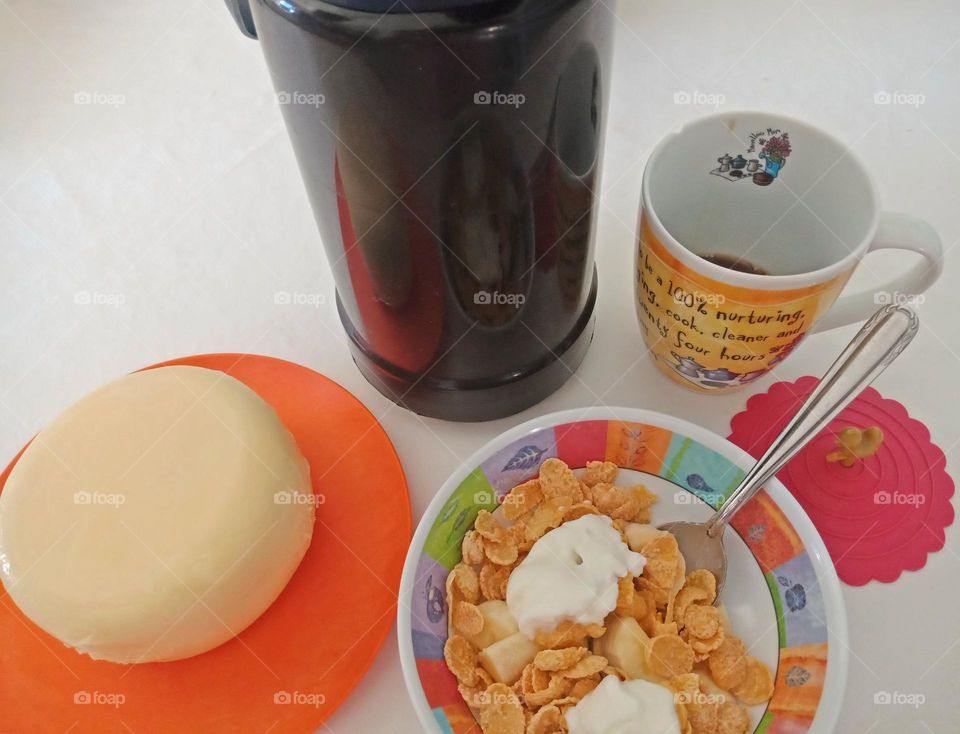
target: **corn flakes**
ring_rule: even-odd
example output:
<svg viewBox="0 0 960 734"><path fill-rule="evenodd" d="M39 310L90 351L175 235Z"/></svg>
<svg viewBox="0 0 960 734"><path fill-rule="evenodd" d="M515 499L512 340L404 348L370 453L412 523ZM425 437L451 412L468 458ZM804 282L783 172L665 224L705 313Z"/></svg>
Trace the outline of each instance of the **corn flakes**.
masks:
<svg viewBox="0 0 960 734"><path fill-rule="evenodd" d="M704 702L699 700L684 705L684 707L690 729L693 734L718 734L718 720L719 704L714 702Z"/></svg>
<svg viewBox="0 0 960 734"><path fill-rule="evenodd" d="M665 678L670 678L692 672L694 661L694 652L688 644L678 637L673 635L662 635L652 638L646 650L646 660L648 668L656 675Z"/></svg>
<svg viewBox="0 0 960 734"><path fill-rule="evenodd" d="M669 602L681 571L682 558L676 538L668 533L657 535L639 551L647 558L647 562L639 581L646 582L638 587L646 588L653 593L656 604L665 607Z"/></svg>
<svg viewBox="0 0 960 734"><path fill-rule="evenodd" d="M481 633L485 623L484 616L476 605L465 601L461 601L456 603L452 613L452 626L460 633L468 637L472 637Z"/></svg>
<svg viewBox="0 0 960 734"><path fill-rule="evenodd" d="M688 582L678 593L674 599L672 604L668 607L668 619L672 618L682 628L684 624L685 613L690 606L695 604L710 603L708 591L698 586L690 586Z"/></svg>
<svg viewBox="0 0 960 734"><path fill-rule="evenodd" d="M771 670L762 662L752 657L748 657L746 663L746 673L743 681L732 689L732 693L745 704L753 705L765 702L772 697L774 689L774 682Z"/></svg>
<svg viewBox="0 0 960 734"><path fill-rule="evenodd" d="M678 675L671 678L666 681L666 686L676 694L675 700L680 703L687 703L692 702L700 691L699 685L699 675L691 672Z"/></svg>
<svg viewBox="0 0 960 734"><path fill-rule="evenodd" d="M570 647L557 650L544 650L537 654L534 660L534 666L540 670L553 672L565 670L575 665L590 655L589 649L585 647L574 648Z"/></svg>
<svg viewBox="0 0 960 734"><path fill-rule="evenodd" d="M732 701L726 701L718 705L717 714L718 725L716 730L718 734L746 734L750 728L750 720L747 711Z"/></svg>
<svg viewBox="0 0 960 734"><path fill-rule="evenodd" d="M544 495L538 479L533 479L514 488L507 496L502 505L502 511L505 519L514 521L533 511L544 499Z"/></svg>
<svg viewBox="0 0 960 734"><path fill-rule="evenodd" d="M707 660L710 654L714 651L722 644L725 634L721 628L715 636L707 640L703 640L696 638L691 638L688 643L694 651L695 662L702 662Z"/></svg>
<svg viewBox="0 0 960 734"><path fill-rule="evenodd" d="M540 647L555 649L567 647L585 647L587 638L597 638L602 636L607 629L599 624L584 625L565 620L559 624L557 628L551 631L540 631L536 633L534 640Z"/></svg>
<svg viewBox="0 0 960 734"><path fill-rule="evenodd" d="M535 691L533 676L535 668L532 662L524 667L520 678L514 686L516 690L523 694Z"/></svg>
<svg viewBox="0 0 960 734"><path fill-rule="evenodd" d="M509 566L515 563L519 557L519 550L518 546L508 542L496 542L488 541L484 543L484 549L486 556L492 563L502 566Z"/></svg>
<svg viewBox="0 0 960 734"><path fill-rule="evenodd" d="M458 682L458 689L461 695L471 708L479 708L482 704L485 697L486 689L495 682L482 667L477 667L475 671L477 676L477 683L473 686L467 686Z"/></svg>
<svg viewBox="0 0 960 734"><path fill-rule="evenodd" d="M654 625L654 630L655 634L653 636L667 635L678 636L679 634L678 627L676 622L661 622L657 621Z"/></svg>
<svg viewBox="0 0 960 734"><path fill-rule="evenodd" d="M718 648L710 654L707 662L710 673L717 685L726 690L732 690L743 683L747 673L747 660L748 654L746 646L738 637L731 635L726 635L724 640Z"/></svg>
<svg viewBox="0 0 960 734"><path fill-rule="evenodd" d="M639 503L628 490L610 483L600 483L591 488L592 501L601 512L615 519L629 520L640 508Z"/></svg>
<svg viewBox="0 0 960 734"><path fill-rule="evenodd" d="M616 614L622 616L632 616L634 609L634 602L636 594L632 576L627 575L620 578L618 582L618 594L615 611Z"/></svg>
<svg viewBox="0 0 960 734"><path fill-rule="evenodd" d="M579 502L584 499L579 480L570 468L563 462L558 459L552 458L547 460L540 466L539 478L544 497L550 499L561 497L566 497L573 503Z"/></svg>
<svg viewBox="0 0 960 734"><path fill-rule="evenodd" d="M572 689L572 682L559 675L554 675L550 680L549 685L544 689L527 694L524 697L525 703L531 707L538 708L542 706L553 702L565 696Z"/></svg>
<svg viewBox="0 0 960 734"><path fill-rule="evenodd" d="M450 594L451 586L459 593L463 600L473 603L478 601L480 592L479 581L477 574L472 567L461 562L453 569L448 577L448 595Z"/></svg>
<svg viewBox="0 0 960 734"><path fill-rule="evenodd" d="M588 461L584 472L582 478L583 483L592 488L594 486L601 483L612 484L616 479L619 474L619 468L615 463L607 461Z"/></svg>
<svg viewBox="0 0 960 734"><path fill-rule="evenodd" d="M499 566L492 563L488 563L482 566L479 575L479 584L482 595L488 600L505 600L507 585L512 568L505 566Z"/></svg>
<svg viewBox="0 0 960 734"><path fill-rule="evenodd" d="M596 655L592 655L581 660L571 667L561 672L564 677L570 679L579 679L588 678L602 671L608 664L608 660L604 657Z"/></svg>
<svg viewBox="0 0 960 734"><path fill-rule="evenodd" d="M571 698L581 699L597 687L601 681L601 675L594 675L594 676L583 678L576 680L570 692ZM605 668L602 673L610 668Z"/></svg>
<svg viewBox="0 0 960 734"><path fill-rule="evenodd" d="M658 624L656 601L653 593L647 589L636 589L634 597L634 601L633 616L648 635L655 636L655 631Z"/></svg>
<svg viewBox="0 0 960 734"><path fill-rule="evenodd" d="M488 510L481 510L479 513L475 522L475 529L485 540L499 543L505 541L507 529L497 521L497 520Z"/></svg>
<svg viewBox="0 0 960 734"><path fill-rule="evenodd" d="M561 709L555 705L551 704L543 707L535 714L531 717L526 729L526 734L560 734L567 731L566 724Z"/></svg>
<svg viewBox="0 0 960 734"><path fill-rule="evenodd" d="M576 704L580 700L571 695L567 696L553 701L551 705L557 706L564 712Z"/></svg>
<svg viewBox="0 0 960 734"><path fill-rule="evenodd" d="M562 524L565 510L572 505L566 498L558 498L562 501L558 502L556 497L538 506L524 524L526 541L534 542L551 530L558 527Z"/></svg>
<svg viewBox="0 0 960 734"><path fill-rule="evenodd" d="M710 571L703 569L697 569L688 574L686 579L685 586L690 587L696 587L702 589L707 592L706 603L712 605L716 599L717 595L717 582L716 578Z"/></svg>
<svg viewBox="0 0 960 734"><path fill-rule="evenodd" d="M545 670L533 662L530 666L529 683L526 692L539 692L548 688L553 678L556 671Z"/></svg>
<svg viewBox="0 0 960 734"><path fill-rule="evenodd" d="M519 698L508 686L498 683L494 683L486 690L484 703L480 711L480 723L484 734L524 734L526 727L526 717Z"/></svg>
<svg viewBox="0 0 960 734"><path fill-rule="evenodd" d="M720 616L718 610L713 606L696 605L687 609L683 619L684 629L689 636L702 640L712 639L721 630Z"/></svg>
<svg viewBox="0 0 960 734"><path fill-rule="evenodd" d="M462 545L462 559L463 563L473 565L482 563L484 558L484 552L481 535L475 530L470 530L465 536Z"/></svg>
<svg viewBox="0 0 960 734"><path fill-rule="evenodd" d="M444 648L444 658L447 666L459 682L467 686L475 686L478 680L476 671L477 667L477 653L467 639L458 635L451 635L446 642Z"/></svg>
<svg viewBox="0 0 960 734"><path fill-rule="evenodd" d="M590 502L581 502L570 506L563 511L562 520L563 524L580 518L587 515L597 515L601 514L597 508Z"/></svg>

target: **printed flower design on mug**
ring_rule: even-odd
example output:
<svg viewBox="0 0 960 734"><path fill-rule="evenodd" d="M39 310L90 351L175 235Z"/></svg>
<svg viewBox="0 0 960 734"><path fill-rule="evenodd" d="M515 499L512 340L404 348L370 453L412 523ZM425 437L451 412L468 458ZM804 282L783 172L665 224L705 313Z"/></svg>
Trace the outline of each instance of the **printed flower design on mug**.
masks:
<svg viewBox="0 0 960 734"><path fill-rule="evenodd" d="M712 169L710 173L732 182L751 180L758 186L768 186L778 177L792 151L789 133L778 128L769 127L765 129L749 134L749 144L744 154L733 156L726 152L716 159L719 166Z"/></svg>

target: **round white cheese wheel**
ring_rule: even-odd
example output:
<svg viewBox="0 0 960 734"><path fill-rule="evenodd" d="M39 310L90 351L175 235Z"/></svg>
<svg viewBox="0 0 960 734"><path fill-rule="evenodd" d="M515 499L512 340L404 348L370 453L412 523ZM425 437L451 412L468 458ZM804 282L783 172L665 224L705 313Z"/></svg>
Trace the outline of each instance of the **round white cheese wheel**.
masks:
<svg viewBox="0 0 960 734"><path fill-rule="evenodd" d="M64 643L95 658L124 663L174 660L205 652L230 639L253 622L277 598L297 568L312 538L314 507L307 463L273 409L248 387L222 372L176 365L132 374L102 387L71 406L36 436L15 466L0 497L0 576L11 598L31 621Z"/></svg>

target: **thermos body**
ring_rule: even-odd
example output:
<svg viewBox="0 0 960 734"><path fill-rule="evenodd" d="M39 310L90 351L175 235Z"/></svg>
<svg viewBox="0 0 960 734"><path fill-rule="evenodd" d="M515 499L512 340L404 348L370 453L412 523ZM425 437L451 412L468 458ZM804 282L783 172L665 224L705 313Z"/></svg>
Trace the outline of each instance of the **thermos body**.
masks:
<svg viewBox="0 0 960 734"><path fill-rule="evenodd" d="M470 3L445 0L444 10L371 12L317 0L253 0L251 19L268 65L336 283L337 303L356 363L368 379L389 397L420 413L455 420L484 420L512 414L543 399L565 382L580 363L592 337L596 288L593 248L614 17L609 7L586 0L530 0Z"/></svg>

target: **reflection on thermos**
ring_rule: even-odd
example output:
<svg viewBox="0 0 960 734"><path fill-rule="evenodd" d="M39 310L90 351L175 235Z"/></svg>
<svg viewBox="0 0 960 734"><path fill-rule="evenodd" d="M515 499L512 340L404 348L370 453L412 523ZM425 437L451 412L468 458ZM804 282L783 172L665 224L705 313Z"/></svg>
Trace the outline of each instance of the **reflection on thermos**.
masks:
<svg viewBox="0 0 960 734"><path fill-rule="evenodd" d="M399 6L386 0L256 0L245 16L246 0L227 0L246 31L259 37L276 87L288 99L323 98L323 104L283 104L282 109L337 285L337 303L356 363L367 378L386 395L420 413L459 420L481 420L512 414L543 399L566 381L581 361L592 337L596 286L593 245L613 15L609 7L586 0L411 0Z"/></svg>
<svg viewBox="0 0 960 734"><path fill-rule="evenodd" d="M357 233L357 243L369 271L375 296L382 304L399 309L409 300L413 283L409 241L395 235L404 229L403 206L399 199L403 191L404 183L399 165L389 144L387 131L377 128L377 118L363 113L361 108L346 104L338 123L337 138L337 161L342 187L340 193L348 204L352 226ZM363 161L376 161L376 172Z"/></svg>
<svg viewBox="0 0 960 734"><path fill-rule="evenodd" d="M520 299L526 300L532 278L530 268L533 263L533 228L528 183L518 162L518 156L508 132L498 125L496 118L486 117L480 119L471 133L448 159L446 188L450 193L450 207L445 238L449 248L446 258L459 304L474 322L487 327L502 327L521 317ZM508 295L498 302L494 294Z"/></svg>

